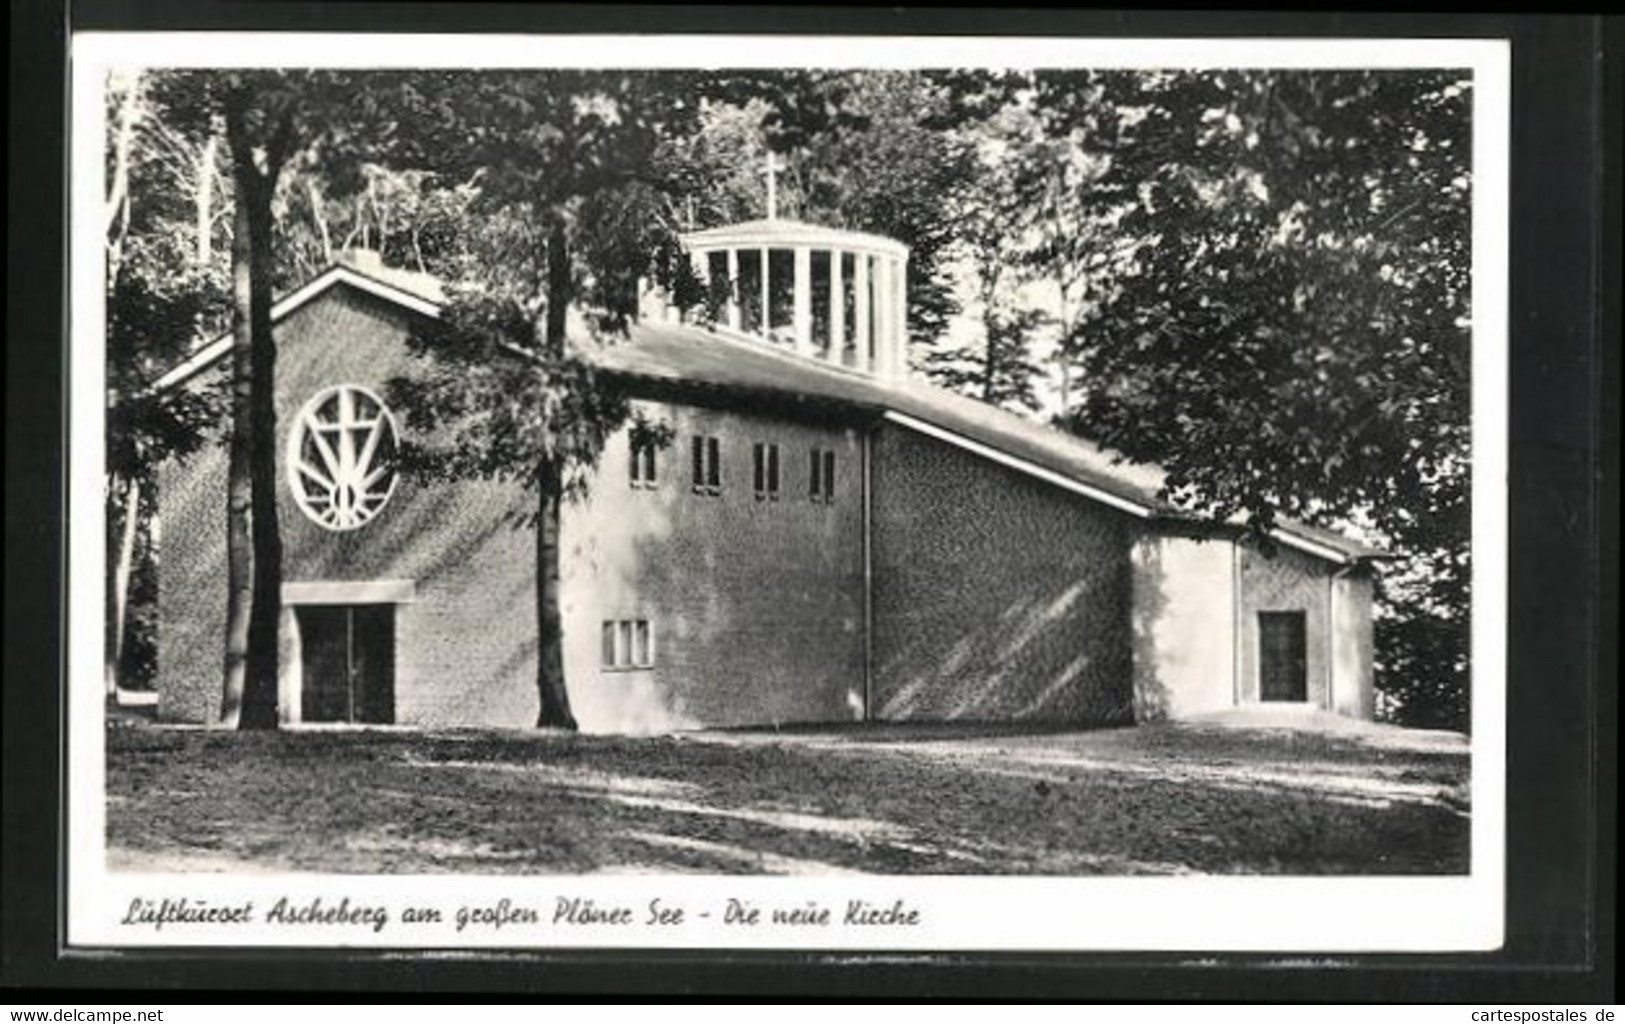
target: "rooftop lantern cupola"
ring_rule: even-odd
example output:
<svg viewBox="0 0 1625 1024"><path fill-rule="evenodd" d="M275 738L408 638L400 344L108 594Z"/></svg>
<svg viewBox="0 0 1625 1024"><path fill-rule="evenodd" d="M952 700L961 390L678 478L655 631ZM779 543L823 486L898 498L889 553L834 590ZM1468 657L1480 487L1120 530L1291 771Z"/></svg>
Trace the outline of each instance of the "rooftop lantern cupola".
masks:
<svg viewBox="0 0 1625 1024"><path fill-rule="evenodd" d="M766 218L693 232L682 237L698 278L706 284L708 316L717 328L782 348L798 356L889 380L899 380L907 374L906 275L908 248L886 237L778 218L776 173L784 169L770 154L766 167Z"/></svg>

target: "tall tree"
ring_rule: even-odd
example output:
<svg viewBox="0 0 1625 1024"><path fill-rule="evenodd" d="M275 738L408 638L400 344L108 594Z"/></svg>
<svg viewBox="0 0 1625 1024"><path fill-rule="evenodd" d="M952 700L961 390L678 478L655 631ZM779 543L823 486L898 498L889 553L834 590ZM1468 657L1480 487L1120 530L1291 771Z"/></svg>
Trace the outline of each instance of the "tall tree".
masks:
<svg viewBox="0 0 1625 1024"><path fill-rule="evenodd" d="M418 471L456 476L474 474L515 480L531 493L535 505L525 520L536 532L538 725L574 729L563 664L558 543L564 503L583 492L606 438L627 421L628 405L606 381L597 377L568 334L572 306L592 313L585 327L622 330L636 313L636 279L646 274L663 278L683 266L673 242L678 225L663 192L676 186L655 171L662 140L691 128L698 105L687 76L669 73L545 71L446 73L421 83L412 124L416 138L399 150L452 181L476 181L477 194L467 209L467 250L438 268L449 281L451 296L439 327L421 332L414 343L434 357L429 375L390 382L390 392L413 424L439 440L415 452Z"/></svg>
<svg viewBox="0 0 1625 1024"><path fill-rule="evenodd" d="M276 504L274 375L276 350L271 318L271 301L275 278L273 201L283 172L297 153L310 152L335 170L354 169L367 144L386 137L394 126L389 117L389 90L399 84L399 76L377 72L363 78L339 72L246 70L171 73L154 83L167 108L178 121L218 120L223 124L233 186L232 273L231 428L228 445L227 520L228 587L221 721L227 727L274 728L278 722L277 692L282 548Z"/></svg>
<svg viewBox="0 0 1625 1024"><path fill-rule="evenodd" d="M289 164L273 202L277 288L293 288L322 272L347 249L368 249L378 253L386 265L426 272L462 246L458 233L466 221L465 209L475 191L466 185L444 184L421 169L392 167L383 159L362 161L350 172L336 176L321 154L306 151Z"/></svg>
<svg viewBox="0 0 1625 1024"><path fill-rule="evenodd" d="M1083 144L1084 131L1075 129L1063 135L1048 135L1033 112L1025 106L1011 109L1013 124L1005 130L1012 192L1017 196L1007 228L1019 237L1015 261L1025 277L1053 294L1054 304L1050 321L1055 327L1055 341L1049 357L1058 377L1058 405L1063 417L1074 410L1073 355L1088 342L1082 332L1097 286L1095 271L1109 258L1111 232L1090 200L1095 176L1101 167Z"/></svg>
<svg viewBox="0 0 1625 1024"><path fill-rule="evenodd" d="M228 603L222 721L227 727L274 728L278 723L277 690L282 547L277 514L274 442L276 427L274 402L275 342L272 327L271 199L283 167L297 143L293 106L298 100L283 79L266 74L238 72L223 84L221 99L236 195L232 241L233 321L231 435L228 464Z"/></svg>
<svg viewBox="0 0 1625 1024"><path fill-rule="evenodd" d="M109 578L106 682L109 694L150 683L154 659L150 612L142 603L148 593L155 550L152 540L154 467L164 459L184 456L202 446L219 410L212 394L177 390L153 392L151 382L196 343L224 326L227 307L223 268L199 233L214 234L212 217L199 228L196 209L212 201L215 126L204 122L185 131L167 122L165 109L151 96L152 74L116 73L107 82L108 166L106 268L108 441L106 471Z"/></svg>
<svg viewBox="0 0 1625 1024"><path fill-rule="evenodd" d="M1015 410L1036 410L1039 406L1035 385L1039 371L1032 358L1033 335L1049 319L1039 310L1024 304L1021 294L1020 260L1023 237L1019 227L1023 213L1005 146L994 143L981 156L973 182L966 187L955 215L962 253L973 281L979 338L957 346L948 338L928 350L922 361L926 373L939 384L989 403Z"/></svg>
<svg viewBox="0 0 1625 1024"><path fill-rule="evenodd" d="M1379 627L1380 683L1392 708L1415 720L1465 722L1469 309L1469 82L1451 72L1215 71L1039 75L1039 102L1053 134L1082 131L1105 161L1085 196L1095 215L1112 224L1120 241L1100 259L1098 301L1087 313L1088 340L1077 348L1088 398L1076 426L1130 457L1163 463L1173 497L1215 515L1244 515L1262 535L1278 513L1325 523L1364 519L1404 554L1423 582L1385 592L1386 614L1424 626L1425 638Z"/></svg>

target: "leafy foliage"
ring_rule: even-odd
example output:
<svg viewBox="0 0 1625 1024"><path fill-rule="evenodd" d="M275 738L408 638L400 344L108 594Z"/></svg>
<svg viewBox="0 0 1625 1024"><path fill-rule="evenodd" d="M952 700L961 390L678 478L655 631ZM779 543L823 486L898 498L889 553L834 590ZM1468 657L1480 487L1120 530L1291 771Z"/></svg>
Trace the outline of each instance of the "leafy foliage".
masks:
<svg viewBox="0 0 1625 1024"><path fill-rule="evenodd" d="M980 332L978 340L956 346L946 339L929 349L922 361L926 373L939 384L996 406L1032 411L1039 408L1035 382L1040 372L1033 359L1036 333L1052 319L1043 310L1022 304L1018 291L1021 233L1012 227L1020 222L1020 203L1015 181L999 150L981 160L977 175L962 195L956 220L962 250L973 276Z"/></svg>
<svg viewBox="0 0 1625 1024"><path fill-rule="evenodd" d="M995 307L985 312L981 318L982 336L980 343L964 349L936 349L925 356L925 370L939 385L991 404L1015 411L1037 411L1040 407L1035 382L1040 371L1029 355L1036 347L1035 337L1050 322L1046 313L1039 309Z"/></svg>
<svg viewBox="0 0 1625 1024"><path fill-rule="evenodd" d="M108 290L108 472L121 479L138 479L150 485L152 471L163 459L191 454L205 443L223 411L221 395L183 389L152 390L151 385L161 372L176 363L191 345L220 330L227 299L218 268L191 266L189 257L175 252L186 243L157 225L151 233L126 238L121 271Z"/></svg>
<svg viewBox="0 0 1625 1024"><path fill-rule="evenodd" d="M564 678L558 549L562 503L582 494L607 438L627 422L629 403L570 343L568 323L572 307L586 310L588 324L601 334L623 332L637 312L640 278L672 278L685 263L677 249L669 181L660 174L656 158L666 140L681 136L695 124L697 104L688 75L544 70L540 72L455 72L426 76L408 97L411 130L396 138L397 159L446 180L467 182L472 191L459 232L465 243L436 267L452 286L441 324L419 331L412 344L434 364L425 378L392 380L387 389L413 422L436 440L408 452L412 465L429 475L497 477L518 481L536 495L535 507L520 520L537 531L538 724L575 729Z"/></svg>
<svg viewBox="0 0 1625 1024"><path fill-rule="evenodd" d="M1169 496L1211 516L1244 518L1262 538L1277 515L1363 529L1406 557L1383 577L1377 629L1384 709L1411 722L1463 724L1467 702L1469 83L1453 72L953 72L831 71L670 72L548 70L392 72L161 72L136 97L157 116L111 119L110 161L134 152L128 187L141 201L116 205L109 345L115 472L193 448L219 410L200 398L145 395L140 385L186 341L221 324L227 280L222 261L187 257L233 229L187 205L188 185L270 209L275 284L294 285L357 242L450 282L445 322L414 340L433 366L423 379L396 381L394 397L435 444L407 452L426 475L507 477L534 489L541 558L560 502L579 495L608 435L626 423L630 406L566 341L611 345L636 314L642 281L662 283L685 308L701 299L677 232L761 215L763 157L788 156L780 209L799 218L891 236L909 244L909 334L920 364L941 383L1014 410L1040 407L1043 359L1059 370L1065 423L1132 458L1166 466ZM256 198L213 171L207 152L230 95L244 97L232 167L252 165L268 187ZM555 626L539 603L544 643Z"/></svg>
<svg viewBox="0 0 1625 1024"><path fill-rule="evenodd" d="M364 153L388 142L394 125L391 115L405 77L388 73L365 78L339 71L247 69L223 71L170 71L151 77L148 92L177 133L197 135L223 129L233 188L231 243L233 327L227 481L227 600L221 723L236 728L275 728L279 718L277 709L282 541L277 520L274 382L276 347L270 315L275 273L273 200L287 166L298 158L320 166L338 183L355 174Z"/></svg>
<svg viewBox="0 0 1625 1024"><path fill-rule="evenodd" d="M223 396L211 391L153 390L153 381L197 342L222 330L230 314L223 263L209 258L216 221L208 216L214 183L214 151L202 137L177 131L165 121L143 77L125 74L109 82L108 209L106 304L106 509L108 565L106 638L111 682L130 690L150 686L155 668L154 608L156 547L152 537L156 467L166 459L186 457L204 445L224 410Z"/></svg>
<svg viewBox="0 0 1625 1024"><path fill-rule="evenodd" d="M1101 261L1096 298L1072 347L1088 391L1072 416L1075 427L1135 459L1162 463L1172 497L1217 516L1242 515L1261 532L1281 513L1325 523L1364 519L1422 569L1412 585L1387 588L1388 610L1412 623L1405 629L1383 628L1380 659L1391 706L1406 717L1435 715L1442 693L1465 693L1468 400L1469 192L1467 82L1449 72L1225 72L1039 76L1040 102L1053 132L1082 131L1106 160L1089 193L1094 214L1113 225L1120 242Z"/></svg>
<svg viewBox="0 0 1625 1024"><path fill-rule="evenodd" d="M709 98L699 133L672 151L673 176L695 196L696 226L709 226L764 216L762 173L767 154L788 154L778 208L800 220L888 236L908 244L908 330L912 346L924 351L941 339L959 309L949 257L956 238L953 202L971 171L972 147L944 126L955 123L950 93L922 74L879 71L775 71L711 77L702 84Z"/></svg>
<svg viewBox="0 0 1625 1024"><path fill-rule="evenodd" d="M335 178L308 158L296 160L282 178L273 202L275 220L276 274L279 288L289 289L310 280L352 248L377 252L385 265L426 272L462 247L459 231L476 191L465 184L444 184L422 170L399 170L371 159L360 164L350 190L343 190Z"/></svg>
<svg viewBox="0 0 1625 1024"><path fill-rule="evenodd" d="M665 141L687 131L696 105L682 76L605 72L455 72L431 77L413 92L415 134L400 139L401 154L438 179L468 181L466 202L451 210L460 244L439 254L433 266L448 282L451 296L440 325L420 332L413 342L436 366L421 382L403 378L390 385L413 421L450 443L414 454L421 471L452 476L508 477L535 487L538 464L554 468L563 497L579 494L605 440L628 416L626 401L565 342L562 317L571 304L582 306L599 334L622 333L636 314L640 278L669 276L679 260L676 217L655 157Z"/></svg>
<svg viewBox="0 0 1625 1024"><path fill-rule="evenodd" d="M626 399L578 353L546 344L545 325L538 314L545 308L545 247L534 236L535 224L519 211L503 220L503 228L487 233L487 258L500 261L483 279L454 286L439 323L424 326L412 335L412 349L429 358L421 372L389 381L389 402L402 409L419 441L402 445L404 467L427 479L508 479L535 491L555 475L561 497L581 498L604 442L630 415ZM529 529L537 526L534 508L515 522ZM538 471L552 466L552 476Z"/></svg>

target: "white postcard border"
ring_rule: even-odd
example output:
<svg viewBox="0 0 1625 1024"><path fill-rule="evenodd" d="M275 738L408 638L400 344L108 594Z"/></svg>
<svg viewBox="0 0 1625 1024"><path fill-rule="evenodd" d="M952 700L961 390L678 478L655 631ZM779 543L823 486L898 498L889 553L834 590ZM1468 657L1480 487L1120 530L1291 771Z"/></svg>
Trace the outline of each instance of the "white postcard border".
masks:
<svg viewBox="0 0 1625 1024"><path fill-rule="evenodd" d="M1510 44L1503 40L1387 39L1148 39L639 36L346 35L291 33L82 33L71 41L69 456L66 895L67 941L73 947L319 946L401 948L520 948L619 947L947 950L1475 951L1499 948L1504 934L1508 379L1508 175L1510 151ZM103 80L112 67L173 66L511 67L1085 67L1470 68L1473 73L1473 686L1471 873L1449 878L1141 878L598 876L583 877L132 874L106 870L102 664L104 353L102 226ZM840 920L850 900L919 910L918 926L744 927L724 923L728 899L766 906L828 905ZM228 909L252 902L258 909L254 925L123 925L138 900L160 907L165 899ZM381 906L390 924L264 923L263 914L285 896L293 907ZM549 921L560 898L633 908L637 926L557 925ZM542 909L539 924L454 923L458 909L498 908L503 900ZM682 926L644 924L650 899L687 910ZM406 908L434 904L450 919L437 925L404 922Z"/></svg>

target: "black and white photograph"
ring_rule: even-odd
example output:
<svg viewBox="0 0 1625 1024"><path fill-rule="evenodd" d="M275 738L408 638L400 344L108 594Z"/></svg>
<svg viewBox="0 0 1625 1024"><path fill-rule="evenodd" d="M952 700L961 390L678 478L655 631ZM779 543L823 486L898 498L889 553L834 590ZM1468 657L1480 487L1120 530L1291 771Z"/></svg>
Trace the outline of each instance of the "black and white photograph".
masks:
<svg viewBox="0 0 1625 1024"><path fill-rule="evenodd" d="M70 727L69 935L91 946L1494 949L1500 942L1504 764L1505 432L1506 50L1493 41L1176 41L574 38L371 39L125 34L75 40L74 201L74 489Z"/></svg>

